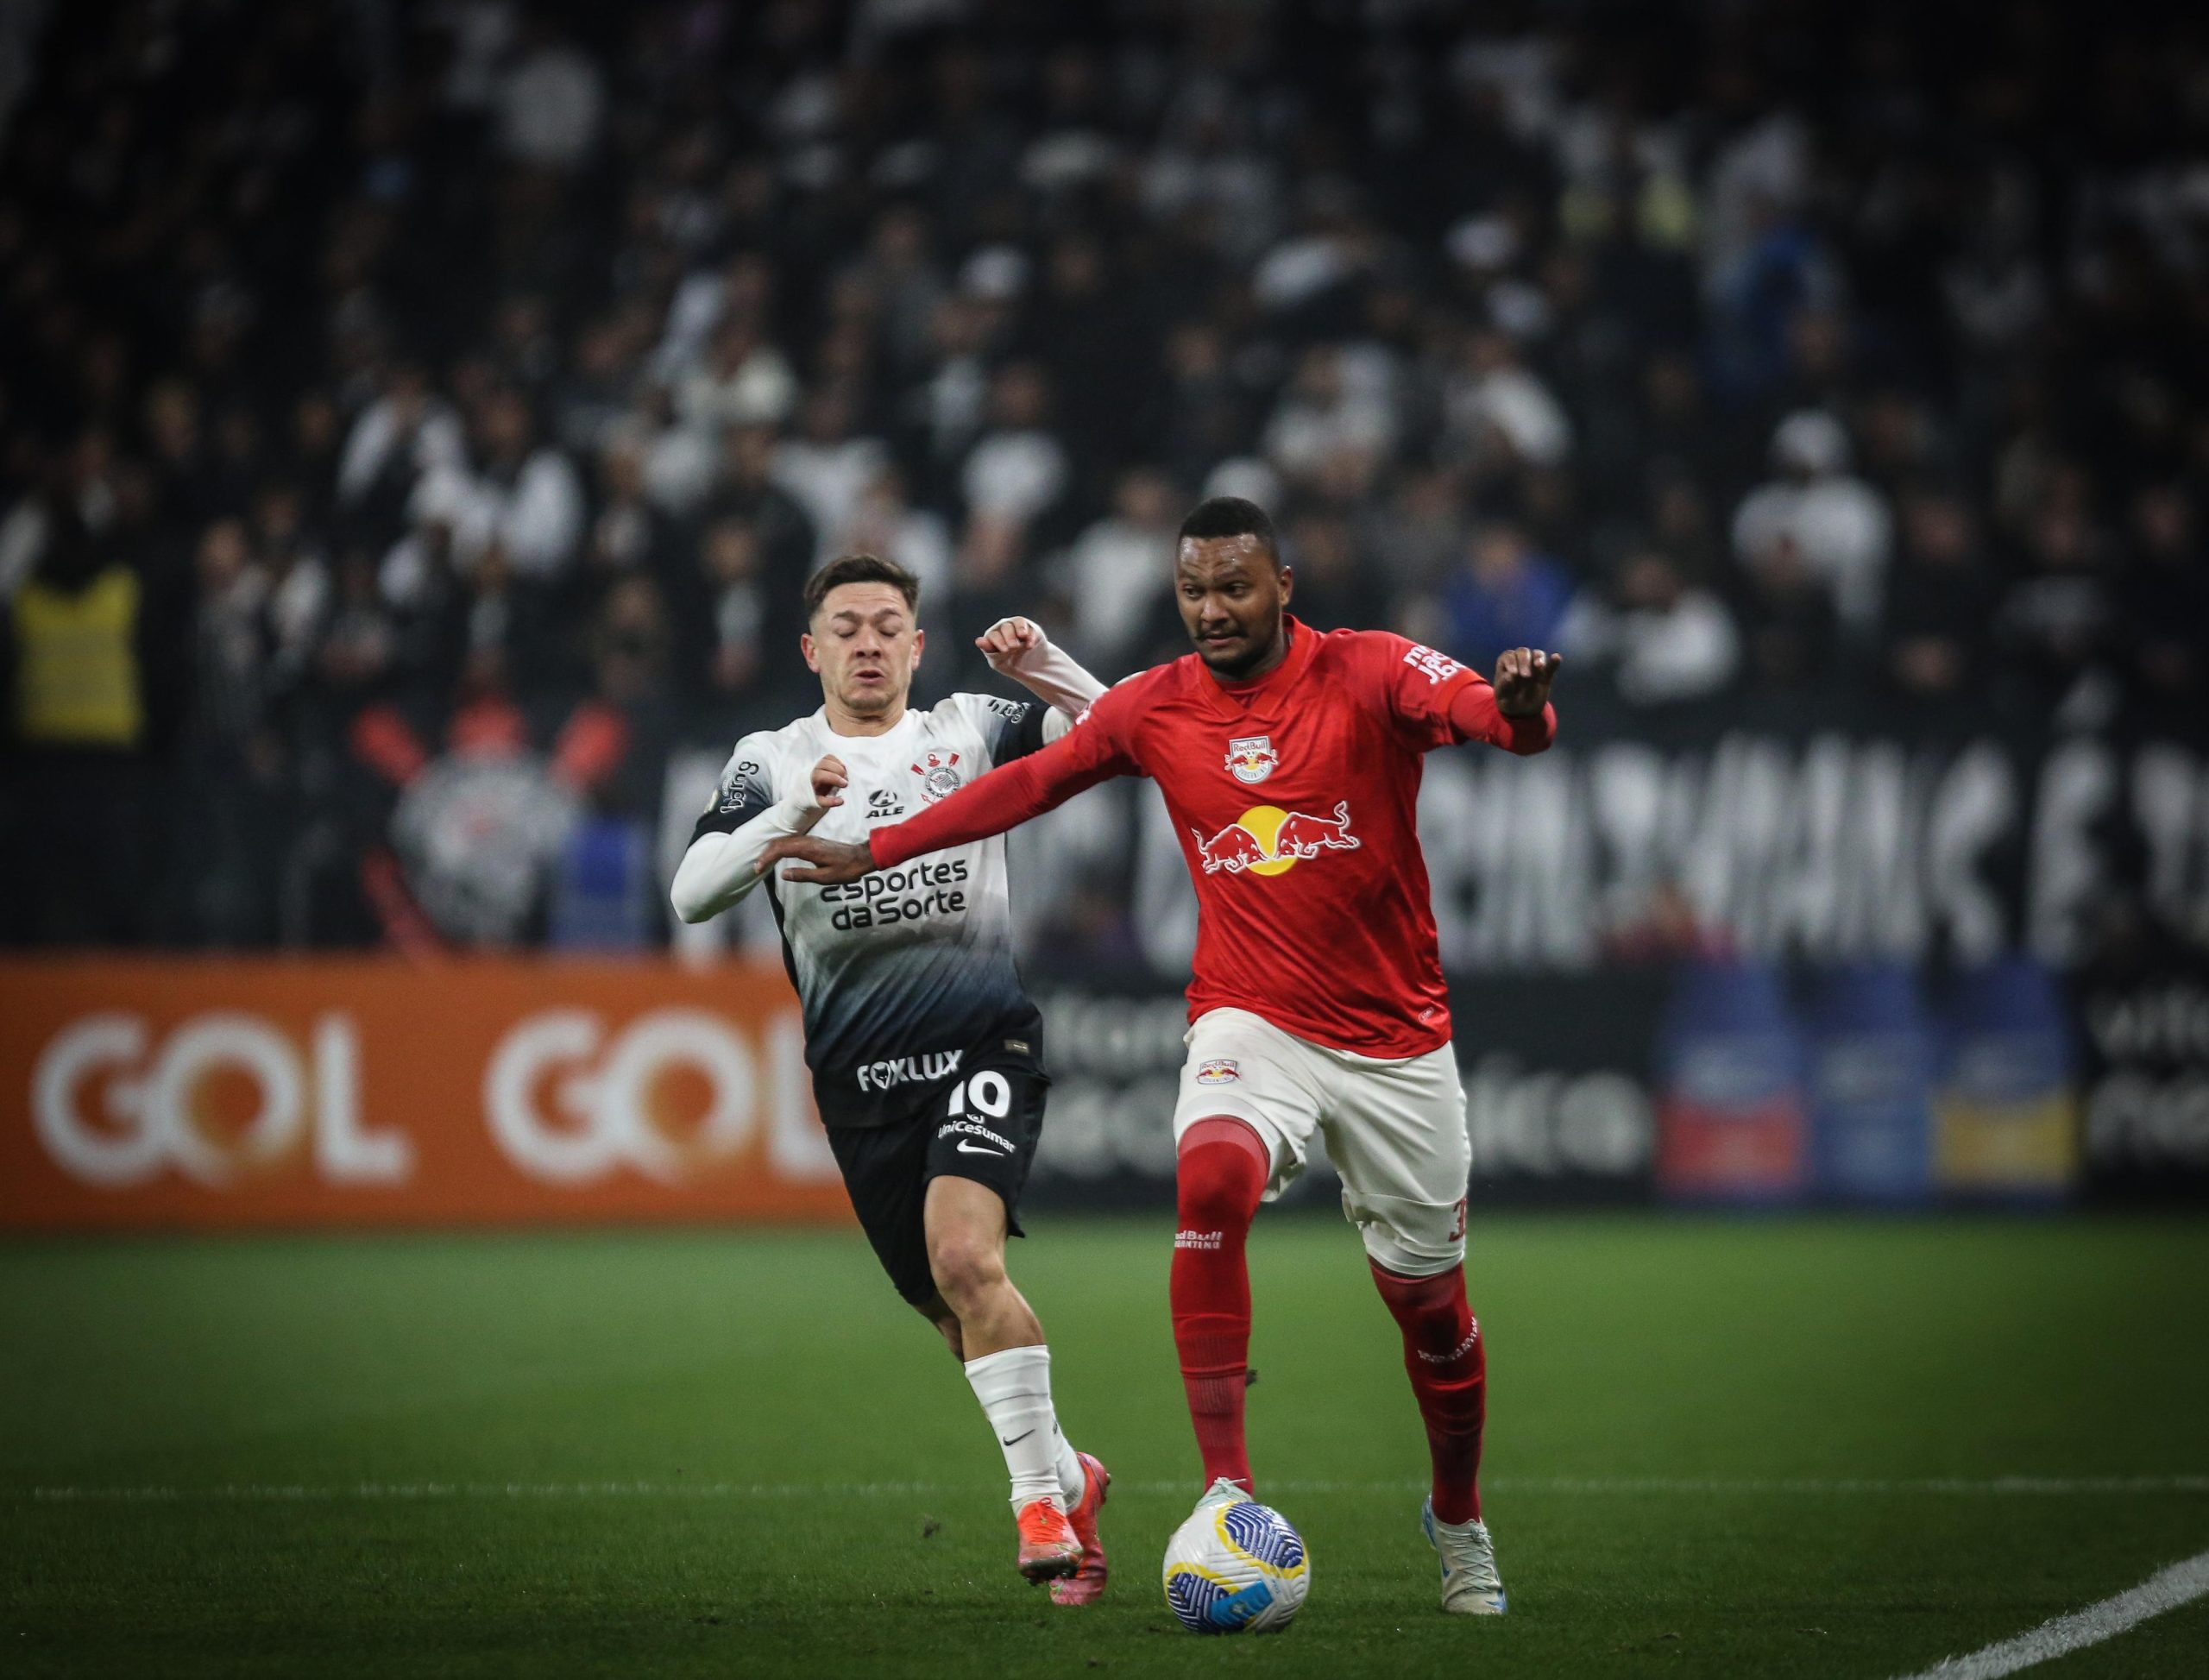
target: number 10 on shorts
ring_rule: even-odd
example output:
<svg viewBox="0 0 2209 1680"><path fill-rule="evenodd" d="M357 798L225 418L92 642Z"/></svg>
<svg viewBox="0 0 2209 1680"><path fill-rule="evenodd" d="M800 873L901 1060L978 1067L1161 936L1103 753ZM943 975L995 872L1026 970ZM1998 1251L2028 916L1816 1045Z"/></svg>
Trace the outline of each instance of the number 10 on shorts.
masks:
<svg viewBox="0 0 2209 1680"><path fill-rule="evenodd" d="M954 1086L949 1097L947 1115L954 1118L966 1116L970 1099L975 1112L988 1117L1003 1119L1010 1111L1010 1087L1004 1075L994 1070L983 1070Z"/></svg>
<svg viewBox="0 0 2209 1680"><path fill-rule="evenodd" d="M1010 1159L1017 1154L1020 1145L1016 1140L1026 1119L1008 1122L1014 1111L1014 1092L1011 1081L1003 1072L982 1069L953 1087L948 1093L945 1119L938 1129L938 1139L950 1138L959 1154L965 1155L995 1155Z"/></svg>

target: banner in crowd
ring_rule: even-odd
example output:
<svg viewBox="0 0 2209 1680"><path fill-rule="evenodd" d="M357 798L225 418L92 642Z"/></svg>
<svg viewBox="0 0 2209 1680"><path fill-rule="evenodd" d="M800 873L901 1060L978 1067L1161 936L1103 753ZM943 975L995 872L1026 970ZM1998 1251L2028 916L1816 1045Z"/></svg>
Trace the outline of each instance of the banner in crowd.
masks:
<svg viewBox="0 0 2209 1680"><path fill-rule="evenodd" d="M86 957L0 962L0 1229L842 1218L847 1205L809 1092L798 1011L779 966L732 962L699 972L660 960L586 962L483 958L419 966L387 960L133 960Z"/></svg>

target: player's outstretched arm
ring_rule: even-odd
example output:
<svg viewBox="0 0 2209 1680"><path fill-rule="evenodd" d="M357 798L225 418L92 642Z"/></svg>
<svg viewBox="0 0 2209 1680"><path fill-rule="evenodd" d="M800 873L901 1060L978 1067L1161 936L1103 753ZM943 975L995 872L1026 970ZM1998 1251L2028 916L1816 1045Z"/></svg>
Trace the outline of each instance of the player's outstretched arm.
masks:
<svg viewBox="0 0 2209 1680"><path fill-rule="evenodd" d="M1539 716L1549 703L1550 690L1563 662L1562 655L1522 646L1500 654L1491 677L1497 710L1506 718L1524 719Z"/></svg>
<svg viewBox="0 0 2209 1680"><path fill-rule="evenodd" d="M1076 717L1104 692L1105 687L1067 653L1050 642L1042 628L1029 619L1016 616L1000 620L975 641L994 670L1020 683L1069 720Z"/></svg>
<svg viewBox="0 0 2209 1680"><path fill-rule="evenodd" d="M770 842L753 865L761 877L785 859L795 859L807 866L784 871L782 878L790 882L817 884L836 884L854 881L878 868L866 843L830 841L804 835L780 838Z"/></svg>
<svg viewBox="0 0 2209 1680"><path fill-rule="evenodd" d="M865 844L826 842L807 836L777 840L768 846L758 865L763 871L784 859L797 859L809 867L784 871L784 878L795 883L832 884L852 881L873 870L892 868L916 857L997 835L1117 775L1140 773L1140 766L1119 739L1117 713L1126 703L1124 689L1110 692L1070 733L1029 756L1003 764L905 821L874 829Z"/></svg>
<svg viewBox="0 0 2209 1680"><path fill-rule="evenodd" d="M731 831L703 831L695 836L677 871L670 890L670 902L683 922L701 923L739 903L759 882L762 856L774 841L807 833L829 809L840 805L848 775L841 761L832 755L822 758L810 773L810 796L796 796L765 808Z"/></svg>
<svg viewBox="0 0 2209 1680"><path fill-rule="evenodd" d="M1550 690L1563 662L1561 655L1520 646L1499 655L1490 680L1465 682L1450 698L1449 722L1460 740L1481 740L1523 756L1545 751L1555 739L1557 720L1549 701Z"/></svg>

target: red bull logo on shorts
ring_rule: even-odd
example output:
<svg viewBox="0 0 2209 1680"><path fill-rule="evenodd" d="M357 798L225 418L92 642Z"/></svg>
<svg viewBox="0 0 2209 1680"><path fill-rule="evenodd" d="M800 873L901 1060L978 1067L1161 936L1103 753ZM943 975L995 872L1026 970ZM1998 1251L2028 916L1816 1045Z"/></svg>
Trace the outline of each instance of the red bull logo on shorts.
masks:
<svg viewBox="0 0 2209 1680"><path fill-rule="evenodd" d="M1205 873L1221 871L1271 876L1283 873L1298 861L1312 859L1328 851L1356 849L1361 843L1350 831L1347 801L1338 802L1331 819L1264 805L1252 809L1209 839L1195 829L1190 831Z"/></svg>
<svg viewBox="0 0 2209 1680"><path fill-rule="evenodd" d="M1237 1081L1239 1078L1239 1064L1235 1059L1218 1058L1205 1060L1199 1066L1193 1075L1194 1082L1199 1085L1211 1086Z"/></svg>

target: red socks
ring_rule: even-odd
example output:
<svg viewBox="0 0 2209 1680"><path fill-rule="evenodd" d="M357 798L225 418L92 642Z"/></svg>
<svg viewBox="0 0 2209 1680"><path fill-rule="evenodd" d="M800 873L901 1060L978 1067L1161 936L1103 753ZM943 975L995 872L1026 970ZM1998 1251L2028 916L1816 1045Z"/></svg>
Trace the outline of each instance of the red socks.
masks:
<svg viewBox="0 0 2209 1680"><path fill-rule="evenodd" d="M1243 1426L1251 1306L1245 1252L1248 1233L1270 1172L1269 1157L1256 1131L1239 1120L1218 1116L1199 1121L1183 1135L1177 1160L1177 1231L1170 1286L1172 1317L1181 1373L1207 1484L1221 1476L1252 1487ZM1431 1277L1405 1277L1375 1265L1371 1268L1377 1287L1402 1333L1407 1373L1425 1426L1432 1463L1432 1501L1437 1520L1457 1525L1480 1516L1477 1476L1485 1415L1485 1348L1469 1306L1462 1265Z"/></svg>
<svg viewBox="0 0 2209 1680"><path fill-rule="evenodd" d="M1183 1134L1177 1161L1178 1227L1170 1281L1171 1312L1185 1390L1208 1485L1221 1476L1251 1487L1244 1430L1244 1406L1251 1307L1245 1251L1248 1233L1270 1172L1267 1148L1254 1130L1242 1121L1222 1117L1199 1120Z"/></svg>
<svg viewBox="0 0 2209 1680"><path fill-rule="evenodd" d="M1462 1264L1436 1276L1404 1277L1375 1264L1371 1267L1377 1287L1400 1327L1404 1341L1406 1366L1428 1437L1432 1466L1432 1501L1436 1520L1455 1525L1479 1517L1481 1507L1476 1481L1485 1413L1485 1345L1469 1307Z"/></svg>

